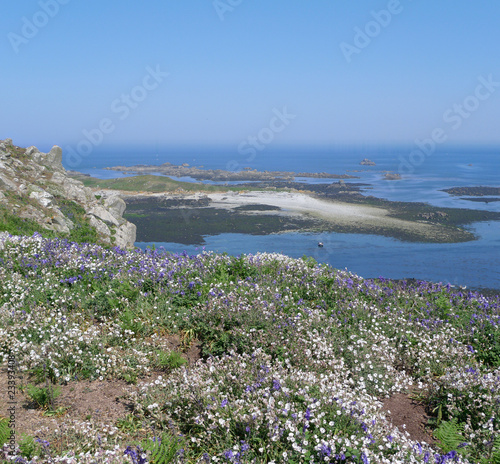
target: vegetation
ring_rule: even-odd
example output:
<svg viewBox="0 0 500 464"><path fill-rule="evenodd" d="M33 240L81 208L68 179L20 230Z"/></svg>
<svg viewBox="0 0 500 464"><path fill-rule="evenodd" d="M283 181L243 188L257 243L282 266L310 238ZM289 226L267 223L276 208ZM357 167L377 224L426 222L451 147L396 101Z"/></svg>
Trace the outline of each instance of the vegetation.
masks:
<svg viewBox="0 0 500 464"><path fill-rule="evenodd" d="M84 208L77 204L76 202L59 197L54 200L55 203L60 209L63 214L74 223L74 228L70 230L70 234L59 234L42 226L42 225L31 219L23 218L13 212L4 205L0 205L0 231L6 232L12 235L31 235L37 233L47 238L55 238L59 236L78 243L90 242L95 243L99 242L99 236L96 230L90 224L86 217ZM18 201L28 202L31 200L18 197Z"/></svg>
<svg viewBox="0 0 500 464"><path fill-rule="evenodd" d="M423 281L365 280L353 274L317 264L311 259L293 259L275 253L234 257L206 252L195 256L103 248L94 244L78 244L65 239L47 239L35 233L32 237L0 235L0 353L5 361L12 355L30 386L25 388L39 406L46 409L58 388L72 388L84 379L97 383L108 380L129 382L126 399L134 409L111 424L106 417L84 419L53 431L39 428L17 438L16 462L115 463L209 463L481 463L497 463L500 452L500 358L497 343L500 338L500 299ZM382 409L383 401L398 392L418 397L431 415L427 434L434 434L435 443L419 441L392 425ZM201 357L196 364L184 362L193 344L199 344ZM171 336L183 341L180 350L169 349ZM65 419L56 414L53 419L62 425ZM55 406L71 406L62 402L60 395ZM9 450L5 445L3 455L6 460Z"/></svg>
<svg viewBox="0 0 500 464"><path fill-rule="evenodd" d="M0 205L0 231L4 231L14 235L31 235L36 232L42 234L48 238L55 238L56 234L52 231L49 231L33 220L21 218L17 215L12 213L8 208L3 205Z"/></svg>
<svg viewBox="0 0 500 464"><path fill-rule="evenodd" d="M147 175L136 176L107 179L99 179L86 176L78 176L77 178L83 182L85 186L95 188L104 188L135 192L150 192L154 193L167 192L173 192L181 190L185 192L214 192L227 191L229 188L219 186L200 183L184 182L177 181L165 176Z"/></svg>

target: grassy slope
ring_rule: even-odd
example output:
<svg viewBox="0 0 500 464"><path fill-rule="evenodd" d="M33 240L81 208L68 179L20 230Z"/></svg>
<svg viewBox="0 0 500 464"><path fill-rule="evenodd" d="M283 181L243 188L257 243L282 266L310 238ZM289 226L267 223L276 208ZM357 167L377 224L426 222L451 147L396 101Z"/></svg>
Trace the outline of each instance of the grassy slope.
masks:
<svg viewBox="0 0 500 464"><path fill-rule="evenodd" d="M226 191L230 189L222 186L213 186L200 183L179 182L164 176L144 175L138 176L110 179L99 179L86 176L81 176L77 177L86 186L94 188L105 188L135 192L151 192L155 193L166 192L174 192L181 189L187 192L215 192Z"/></svg>
<svg viewBox="0 0 500 464"><path fill-rule="evenodd" d="M147 374L149 369L157 369L164 379L145 386L142 395L127 398L135 405L133 414L114 424L94 424L90 432L79 436L68 430L43 437L51 443L51 454L67 451L107 449L116 443L122 449L151 435L151 424L163 437L164 446L173 451L171 462L203 462L204 452L222 462L285 462L284 455L293 462L318 462L326 456L344 453L347 462L381 462L382 456L390 462L425 462L427 454L460 452L475 462L492 463L500 449L494 438L500 431L499 417L500 301L426 282L394 282L386 280L364 280L352 274L317 265L313 260L294 260L278 255L236 257L208 254L195 257L106 250L95 246L77 246L58 241L22 239L19 245L13 244L0 251L2 266L0 305L7 309L0 316L0 347L5 358L10 351L32 382L73 383L77 379L122 378L134 384ZM378 398L415 388L414 394L427 405L440 445L431 450L424 444L422 449L381 419ZM178 334L187 348L198 339L205 361L187 371L174 368L179 364L163 343L170 334ZM35 451L45 463L53 461L40 445Z"/></svg>

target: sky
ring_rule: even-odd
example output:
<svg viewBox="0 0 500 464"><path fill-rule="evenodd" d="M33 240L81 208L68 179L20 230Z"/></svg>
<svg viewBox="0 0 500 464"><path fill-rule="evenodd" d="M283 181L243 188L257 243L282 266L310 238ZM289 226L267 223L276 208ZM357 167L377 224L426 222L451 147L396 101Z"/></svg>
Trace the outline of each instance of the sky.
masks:
<svg viewBox="0 0 500 464"><path fill-rule="evenodd" d="M500 5L498 0L469 1L459 0L271 0L86 0L25 0L5 3L0 20L0 60L0 139L11 138L17 146L35 145L45 152L56 144L81 155L115 146L227 146L249 151L254 144L274 142L277 146L335 146L339 144L410 144L435 138L439 144L500 145L500 62L498 58Z"/></svg>

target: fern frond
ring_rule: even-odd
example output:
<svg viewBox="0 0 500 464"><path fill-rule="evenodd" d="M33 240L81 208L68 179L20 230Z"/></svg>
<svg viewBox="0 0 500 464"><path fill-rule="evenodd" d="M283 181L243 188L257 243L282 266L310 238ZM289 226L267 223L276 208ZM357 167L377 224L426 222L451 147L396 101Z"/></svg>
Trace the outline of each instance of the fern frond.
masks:
<svg viewBox="0 0 500 464"><path fill-rule="evenodd" d="M9 441L10 437L10 430L9 423L8 419L4 417L0 417L0 448L4 446L3 445Z"/></svg>
<svg viewBox="0 0 500 464"><path fill-rule="evenodd" d="M459 445L465 442L465 439L462 434L463 434L464 428L463 424L458 424L457 419L453 419L449 421L442 421L440 425L434 432L434 436L439 440L441 447L446 454L450 451L455 450L459 453L463 452L463 450L459 448Z"/></svg>
<svg viewBox="0 0 500 464"><path fill-rule="evenodd" d="M168 464L173 462L174 458L182 447L176 437L166 433L162 435L160 440L156 441L149 441L144 444L144 450L149 453L149 462L153 464Z"/></svg>
<svg viewBox="0 0 500 464"><path fill-rule="evenodd" d="M499 436L494 440L493 447L493 448L491 456L491 462L494 464L500 464L500 436Z"/></svg>

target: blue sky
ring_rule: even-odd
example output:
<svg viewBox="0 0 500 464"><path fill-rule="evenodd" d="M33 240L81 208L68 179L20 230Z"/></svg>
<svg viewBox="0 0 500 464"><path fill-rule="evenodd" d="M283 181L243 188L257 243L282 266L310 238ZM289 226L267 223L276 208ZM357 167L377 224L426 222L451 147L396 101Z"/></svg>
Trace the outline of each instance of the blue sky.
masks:
<svg viewBox="0 0 500 464"><path fill-rule="evenodd" d="M35 145L47 151L53 144L99 150L104 147L147 145L174 146L237 146L270 126L276 145L399 144L432 137L433 131L441 128L448 144L500 144L500 62L498 58L500 5L498 0L469 1L361 0L163 0L131 1L25 0L6 4L0 18L1 31L0 138L11 137L18 146ZM277 112L294 115L284 123L271 123Z"/></svg>

